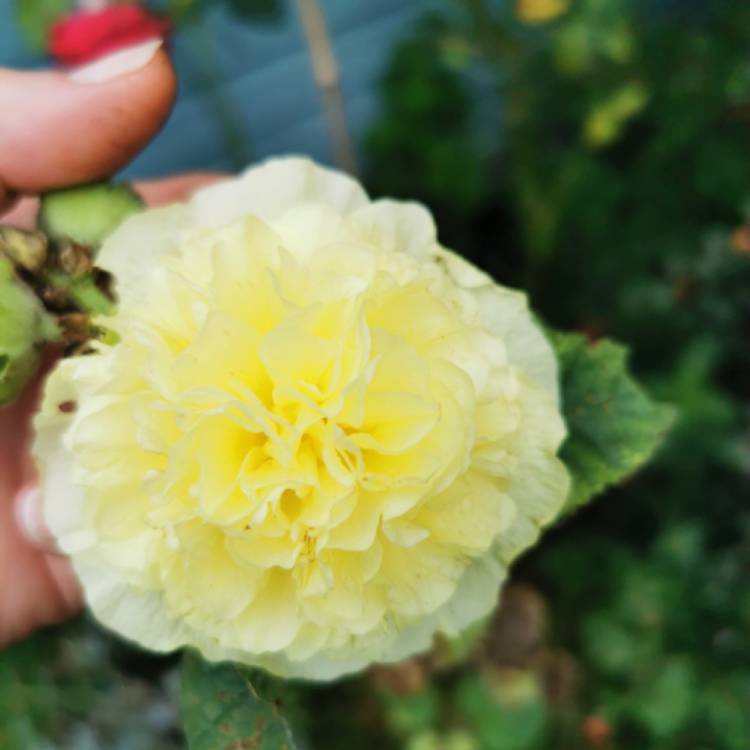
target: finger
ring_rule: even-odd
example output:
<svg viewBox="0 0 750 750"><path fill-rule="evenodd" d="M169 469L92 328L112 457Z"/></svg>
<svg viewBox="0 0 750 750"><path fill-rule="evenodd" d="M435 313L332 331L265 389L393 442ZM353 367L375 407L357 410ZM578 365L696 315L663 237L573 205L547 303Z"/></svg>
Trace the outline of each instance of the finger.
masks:
<svg viewBox="0 0 750 750"><path fill-rule="evenodd" d="M9 210L14 207L17 202L18 196L10 192L0 183L0 208L5 208Z"/></svg>
<svg viewBox="0 0 750 750"><path fill-rule="evenodd" d="M207 186L228 178L227 174L215 172L199 172L180 175L173 177L134 183L134 188L149 206L157 207L189 199L195 191Z"/></svg>
<svg viewBox="0 0 750 750"><path fill-rule="evenodd" d="M158 39L112 55L84 69L70 73L55 72L35 73L0 70L0 181L6 202L13 193L33 193L67 185L98 179L113 173L130 160L153 136L168 116L176 91L176 81L172 67Z"/></svg>
<svg viewBox="0 0 750 750"><path fill-rule="evenodd" d="M81 593L74 574L67 560L61 557L47 554L31 543L13 521L17 514L11 512L11 503L0 503L0 648L26 635L37 627L62 621L74 613L81 606Z"/></svg>
<svg viewBox="0 0 750 750"><path fill-rule="evenodd" d="M81 608L83 601L83 596L80 584L68 559L63 557L47 555L45 558L49 579L58 598L58 608L52 612L52 622L64 620L76 613Z"/></svg>
<svg viewBox="0 0 750 750"><path fill-rule="evenodd" d="M32 546L50 555L60 556L61 552L43 517L42 501L39 488L35 483L24 487L16 496L14 500L14 518L20 535Z"/></svg>
<svg viewBox="0 0 750 750"><path fill-rule="evenodd" d="M7 549L0 550L3 555L7 551L7 567L0 572L0 649L26 636L39 627L58 623L67 619L78 611L82 604L82 594L74 573L66 559L46 556L33 548L24 545L19 538L18 544L9 544Z"/></svg>
<svg viewBox="0 0 750 750"><path fill-rule="evenodd" d="M45 381L58 360L61 352L58 346L50 345L43 351L39 365L33 379L16 402L0 409L0 447L3 447L2 435L10 440L12 445L4 445L3 464L11 457L18 475L14 495L21 487L36 484L36 469L32 456L33 429L32 418L37 411L41 400Z"/></svg>
<svg viewBox="0 0 750 750"><path fill-rule="evenodd" d="M39 208L39 200L34 197L23 197L23 198L12 201L10 205L5 204L6 213L1 214L0 222L3 224L17 227L23 229L33 229L36 225L37 216ZM2 195L2 187L0 184L0 208L3 208Z"/></svg>

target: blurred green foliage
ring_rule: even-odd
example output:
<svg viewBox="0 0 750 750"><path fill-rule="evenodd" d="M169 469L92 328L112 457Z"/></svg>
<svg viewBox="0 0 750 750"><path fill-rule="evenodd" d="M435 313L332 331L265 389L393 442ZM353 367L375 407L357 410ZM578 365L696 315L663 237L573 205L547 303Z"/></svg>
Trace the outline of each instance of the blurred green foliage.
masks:
<svg viewBox="0 0 750 750"><path fill-rule="evenodd" d="M144 656L107 637L86 621L82 620L66 627L39 634L0 655L0 750L175 750L184 747L176 705L178 681L174 661Z"/></svg>
<svg viewBox="0 0 750 750"><path fill-rule="evenodd" d="M19 27L23 33L30 49L36 53L40 53L46 50L48 35L55 23L72 10L75 6L74 0L16 0L16 19Z"/></svg>
<svg viewBox="0 0 750 750"><path fill-rule="evenodd" d="M383 113L366 140L370 192L423 200L437 213L443 242L469 256L502 282L528 289L538 312L552 327L578 330L592 341L610 335L628 343L636 373L660 399L676 405L679 417L667 443L652 466L569 517L520 563L487 632L460 645L440 644L433 654L327 687L307 689L297 710L304 747L349 750L353 747L416 750L744 750L750 746L750 383L750 230L745 227L750 205L750 5L739 0L657 4L643 0L573 0L568 11L546 23L525 26L514 16L512 3L445 2L443 12L424 19L395 51L382 83ZM0 656L0 749L184 748L177 726L174 663L128 650L82 624L40 635Z"/></svg>

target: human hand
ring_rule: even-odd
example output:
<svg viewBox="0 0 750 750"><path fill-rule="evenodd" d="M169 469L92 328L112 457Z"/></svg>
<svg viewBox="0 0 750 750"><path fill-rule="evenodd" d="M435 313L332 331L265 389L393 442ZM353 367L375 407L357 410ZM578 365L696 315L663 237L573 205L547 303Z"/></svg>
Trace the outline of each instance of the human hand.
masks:
<svg viewBox="0 0 750 750"><path fill-rule="evenodd" d="M59 72L29 73L0 69L0 218L0 222L31 229L38 206L34 193L109 176L126 163L152 138L170 112L176 90L175 76L168 58L158 42L150 42L101 61L72 75ZM78 610L82 600L76 579L66 560L54 551L54 543L43 526L33 464L30 456L31 424L43 378L42 374L14 405L0 409L0 649L37 628L63 620ZM179 200L216 177L208 175L186 175L135 186L149 205L158 205ZM44 370L54 362L52 353L47 358Z"/></svg>

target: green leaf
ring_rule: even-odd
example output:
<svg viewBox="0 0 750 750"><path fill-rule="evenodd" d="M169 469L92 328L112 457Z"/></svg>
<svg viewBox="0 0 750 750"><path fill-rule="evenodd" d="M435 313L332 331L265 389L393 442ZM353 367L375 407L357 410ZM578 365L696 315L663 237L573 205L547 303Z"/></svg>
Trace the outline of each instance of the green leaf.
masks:
<svg viewBox="0 0 750 750"><path fill-rule="evenodd" d="M261 697L253 682L256 678L251 671L232 664L209 664L193 653L186 653L183 661L182 676L181 703L184 726L190 750L292 750L296 747L289 724L280 714L276 703ZM257 675L264 683L269 679L265 676Z"/></svg>
<svg viewBox="0 0 750 750"><path fill-rule="evenodd" d="M573 484L566 506L567 512L580 507L608 487L622 480L644 465L659 447L673 421L675 412L672 407L654 402L631 376L627 368L627 351L624 347L606 339L591 345L583 335L551 332L551 339L556 349L560 367L563 411L570 433L561 451L561 457L571 472Z"/></svg>
<svg viewBox="0 0 750 750"><path fill-rule="evenodd" d="M16 19L18 24L25 36L29 47L36 52L42 52L46 49L48 36L52 25L66 15L74 6L73 0L16 0Z"/></svg>
<svg viewBox="0 0 750 750"><path fill-rule="evenodd" d="M283 10L282 5L278 0L227 0L229 6L234 13L248 21L276 21L280 19Z"/></svg>
<svg viewBox="0 0 750 750"><path fill-rule="evenodd" d="M39 225L53 240L64 240L69 239L83 245L95 247L99 245L128 217L143 210L143 201L128 185L105 183L98 183L49 192L42 197L39 218Z"/></svg>

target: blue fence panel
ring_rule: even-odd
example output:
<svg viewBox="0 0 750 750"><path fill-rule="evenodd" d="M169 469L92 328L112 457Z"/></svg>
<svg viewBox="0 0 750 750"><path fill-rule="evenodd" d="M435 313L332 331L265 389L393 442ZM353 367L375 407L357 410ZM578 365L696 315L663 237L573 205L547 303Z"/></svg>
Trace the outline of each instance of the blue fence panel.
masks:
<svg viewBox="0 0 750 750"><path fill-rule="evenodd" d="M157 176L190 169L230 169L235 165L218 108L230 106L224 116L247 143L254 158L289 152L309 154L324 162L332 161L328 134L318 92L314 82L305 39L296 11L296 4L287 0L281 22L250 25L235 18L219 4L208 12L199 25L178 30L172 42L172 52L182 85L175 111L161 134L125 172L128 177ZM378 113L377 83L392 46L407 30L411 22L433 3L428 0L321 0L340 65L346 112L356 140ZM28 53L13 20L13 0L0 0L0 65L25 68L43 66L46 62Z"/></svg>

